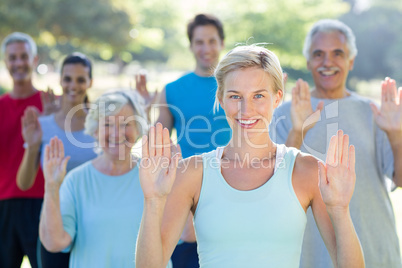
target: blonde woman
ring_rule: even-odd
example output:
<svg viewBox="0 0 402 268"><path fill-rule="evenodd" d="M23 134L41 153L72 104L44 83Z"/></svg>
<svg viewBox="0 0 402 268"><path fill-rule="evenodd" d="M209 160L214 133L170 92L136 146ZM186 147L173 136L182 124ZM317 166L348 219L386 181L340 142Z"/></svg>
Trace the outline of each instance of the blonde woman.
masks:
<svg viewBox="0 0 402 268"><path fill-rule="evenodd" d="M137 267L160 267L167 262L179 238L189 212L193 213L201 267L298 267L304 230L306 223L306 211L308 207L312 208L318 226L336 267L364 267L363 253L351 220L348 207L355 186L354 147L349 145L348 136L341 131L331 139L325 164L310 155L304 154L296 149L273 143L269 137L268 128L274 110L279 104L283 95L283 83L281 66L275 54L264 48L256 46L242 46L232 50L222 59L215 71L218 87L216 99L224 110L233 134L230 143L209 153L188 158L178 164L179 154L172 155L169 145L169 132L159 124L151 128L148 136L144 136L143 153L140 172L140 180L144 195L144 211L137 246Z"/></svg>

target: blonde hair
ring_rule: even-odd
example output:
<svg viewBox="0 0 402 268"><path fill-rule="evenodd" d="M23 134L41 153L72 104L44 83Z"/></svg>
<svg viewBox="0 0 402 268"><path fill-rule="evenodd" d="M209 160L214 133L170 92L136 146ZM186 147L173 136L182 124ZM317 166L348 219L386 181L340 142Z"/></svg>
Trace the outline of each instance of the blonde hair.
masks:
<svg viewBox="0 0 402 268"><path fill-rule="evenodd" d="M278 58L273 52L263 47L256 45L248 45L244 46L238 46L226 54L219 63L216 68L214 73L218 86L216 93L214 108L215 111L219 110L219 100L221 100L223 96L225 87L224 81L228 74L236 70L255 67L260 68L270 75L273 81L273 86L274 92L283 91L284 86L283 83L283 72Z"/></svg>
<svg viewBox="0 0 402 268"><path fill-rule="evenodd" d="M86 118L85 123L85 133L95 138L95 134L99 127L99 119L119 113L122 108L127 104L128 104L133 108L136 119L136 129L139 134L137 138L139 138L148 131L148 122L146 114L144 108L144 103L143 99L136 91L130 90L116 90L118 91L109 92L102 95L92 104L90 104L90 109Z"/></svg>

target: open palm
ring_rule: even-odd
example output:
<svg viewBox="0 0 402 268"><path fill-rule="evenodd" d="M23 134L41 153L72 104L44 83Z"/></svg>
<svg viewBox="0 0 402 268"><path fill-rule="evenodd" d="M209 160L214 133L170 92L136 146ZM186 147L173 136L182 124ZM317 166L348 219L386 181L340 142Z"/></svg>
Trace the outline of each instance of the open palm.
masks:
<svg viewBox="0 0 402 268"><path fill-rule="evenodd" d="M311 104L311 97L308 84L304 81L302 79L298 79L295 86L292 90L291 115L292 125L295 130L304 133L313 127L320 117L320 112L323 107L323 101L319 102L316 111L313 111Z"/></svg>
<svg viewBox="0 0 402 268"><path fill-rule="evenodd" d="M145 198L157 198L166 197L170 192L175 179L178 162L181 154L177 153L172 156L171 143L170 137L168 129L163 128L162 124L157 123L156 127L151 127L149 131L149 136L143 136L142 154L142 158L140 166L140 178L141 186L143 190Z"/></svg>
<svg viewBox="0 0 402 268"><path fill-rule="evenodd" d="M374 114L376 123L380 128L386 132L397 131L402 131L402 88L399 89L399 97L395 80L391 79L387 77L381 84L382 90L381 106L379 110L376 105L372 104L371 105L372 110Z"/></svg>
<svg viewBox="0 0 402 268"><path fill-rule="evenodd" d="M25 144L26 142L28 146L31 146L36 145L41 143L42 135L42 130L38 120L38 115L39 111L34 107L29 107L25 109L24 114L21 119L22 130L22 134Z"/></svg>
<svg viewBox="0 0 402 268"><path fill-rule="evenodd" d="M45 154L43 168L46 183L54 184L60 186L65 176L67 163L70 157L69 156L65 157L64 154L64 147L62 141L55 137L53 137L45 149Z"/></svg>
<svg viewBox="0 0 402 268"><path fill-rule="evenodd" d="M322 198L327 207L339 207L346 208L349 204L354 190L356 178L355 169L355 149L353 145L349 146L349 139L348 135L344 135L342 130L339 130L336 136L333 136L330 141L326 159L326 164L319 162L319 171L320 175L319 186Z"/></svg>
<svg viewBox="0 0 402 268"><path fill-rule="evenodd" d="M41 95L41 100L43 108L43 115L48 115L56 112L61 109L60 108L59 102L57 99L56 95L55 95L53 90L49 87L48 86L47 91L42 91L40 97Z"/></svg>

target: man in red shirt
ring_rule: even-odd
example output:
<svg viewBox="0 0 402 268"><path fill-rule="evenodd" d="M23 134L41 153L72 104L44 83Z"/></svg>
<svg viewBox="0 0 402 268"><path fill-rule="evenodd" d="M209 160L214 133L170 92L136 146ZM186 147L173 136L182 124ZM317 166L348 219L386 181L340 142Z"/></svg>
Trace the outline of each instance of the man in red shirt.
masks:
<svg viewBox="0 0 402 268"><path fill-rule="evenodd" d="M44 181L42 171L38 171L33 187L26 191L21 191L16 185L16 174L24 153L23 142L21 131L21 118L27 106L33 106L42 112L41 94L32 84L32 74L37 62L37 51L36 44L29 35L16 32L9 35L4 39L1 48L6 66L13 80L13 86L12 91L0 96L0 124L1 128L0 135L0 268L19 268L24 255L28 256L32 267L37 267L36 246L37 248L39 216L44 192Z"/></svg>

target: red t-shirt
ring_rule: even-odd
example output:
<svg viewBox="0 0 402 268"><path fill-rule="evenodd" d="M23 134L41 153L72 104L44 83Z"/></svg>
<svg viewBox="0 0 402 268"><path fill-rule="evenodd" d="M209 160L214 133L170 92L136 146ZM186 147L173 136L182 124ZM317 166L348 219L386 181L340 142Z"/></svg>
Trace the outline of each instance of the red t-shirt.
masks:
<svg viewBox="0 0 402 268"><path fill-rule="evenodd" d="M44 192L44 178L40 166L33 186L28 191L23 191L18 188L16 181L16 177L18 169L23 157L24 151L23 145L24 143L21 131L21 118L25 109L29 106L35 106L42 112L42 105L39 91L33 95L24 99L12 99L8 93L0 96L0 200L15 198L43 198Z"/></svg>

